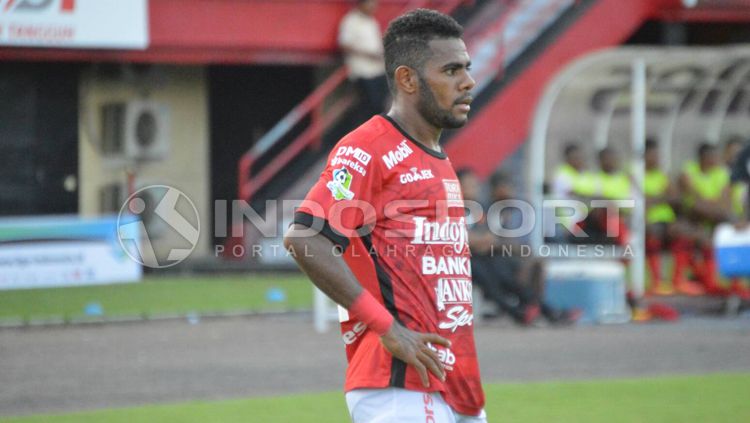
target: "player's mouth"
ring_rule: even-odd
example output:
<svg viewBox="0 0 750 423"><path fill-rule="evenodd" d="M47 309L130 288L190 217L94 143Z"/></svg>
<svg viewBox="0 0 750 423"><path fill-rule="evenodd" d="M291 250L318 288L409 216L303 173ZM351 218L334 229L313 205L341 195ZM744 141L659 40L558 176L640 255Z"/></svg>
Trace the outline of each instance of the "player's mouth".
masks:
<svg viewBox="0 0 750 423"><path fill-rule="evenodd" d="M472 96L468 96L458 100L455 104L459 109L460 110L465 113L468 113L471 109L470 105L473 100Z"/></svg>

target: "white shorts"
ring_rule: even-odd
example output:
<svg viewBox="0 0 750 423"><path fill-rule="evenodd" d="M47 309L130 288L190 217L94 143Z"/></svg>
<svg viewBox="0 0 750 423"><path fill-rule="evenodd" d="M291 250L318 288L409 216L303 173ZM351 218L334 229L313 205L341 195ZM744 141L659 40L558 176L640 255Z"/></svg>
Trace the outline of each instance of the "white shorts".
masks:
<svg viewBox="0 0 750 423"><path fill-rule="evenodd" d="M458 414L445 402L440 393L426 393L398 388L386 388L382 389L357 389L346 393L346 400L353 423L487 423L486 415L484 409L479 416L469 416Z"/></svg>

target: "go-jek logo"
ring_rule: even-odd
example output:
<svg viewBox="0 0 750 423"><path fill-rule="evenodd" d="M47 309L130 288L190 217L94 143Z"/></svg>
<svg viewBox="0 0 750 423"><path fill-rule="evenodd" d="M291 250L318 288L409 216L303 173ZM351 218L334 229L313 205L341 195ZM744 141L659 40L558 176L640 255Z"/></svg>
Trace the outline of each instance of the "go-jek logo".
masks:
<svg viewBox="0 0 750 423"><path fill-rule="evenodd" d="M0 0L0 12L21 12L25 11L30 12L55 11L63 13L71 13L75 11L76 7L76 0Z"/></svg>
<svg viewBox="0 0 750 423"><path fill-rule="evenodd" d="M163 185L153 185L141 189L130 196L123 205L118 216L118 238L123 249L134 261L151 268L164 268L174 266L187 258L195 248L198 242L200 230L200 219L195 205L184 193L175 188ZM136 219L123 219L123 215L132 216Z"/></svg>

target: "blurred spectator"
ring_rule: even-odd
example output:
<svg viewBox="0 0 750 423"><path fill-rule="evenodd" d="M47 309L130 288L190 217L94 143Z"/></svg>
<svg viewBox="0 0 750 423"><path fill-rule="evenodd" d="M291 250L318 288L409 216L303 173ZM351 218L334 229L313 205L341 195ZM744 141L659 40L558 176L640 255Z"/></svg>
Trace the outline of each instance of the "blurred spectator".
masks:
<svg viewBox="0 0 750 423"><path fill-rule="evenodd" d="M747 229L750 219L750 144L746 144L737 154L732 164L731 173L731 180L733 189L740 192L739 198L734 198L737 202L735 204L738 222L737 225L740 229ZM750 289L742 285L739 279L733 279L731 289L734 294L745 300L750 300Z"/></svg>
<svg viewBox="0 0 750 423"><path fill-rule="evenodd" d="M691 255L694 273L701 283L708 294L715 295L724 295L728 292L719 284L717 270L712 243L712 233L717 224L732 219L731 201L729 181L729 173L722 163L718 152L715 146L704 143L698 147L697 161L691 161L685 164L680 179L680 189L683 202L682 206L686 216L692 225L694 233L694 247L700 251L703 260L700 264L695 261L695 257Z"/></svg>
<svg viewBox="0 0 750 423"><path fill-rule="evenodd" d="M592 174L582 174L575 192L579 197L588 199L619 200L629 200L633 199L631 179L628 174L621 170L621 159L617 151L610 147L606 147L598 153L600 171ZM625 217L628 213L628 208L619 208L619 213L609 213L606 207L592 208L582 227L589 237L579 240L585 243L625 245L629 238L629 231ZM608 232L617 235L609 236Z"/></svg>
<svg viewBox="0 0 750 423"><path fill-rule="evenodd" d="M533 323L540 313L552 324L568 324L576 321L581 316L579 311L565 311L553 309L542 301L545 273L542 261L530 255L530 248L519 239L504 239L492 233L489 229L486 218L479 221L469 223L469 243L472 254L472 274L476 282L482 289L485 297L491 300L503 311L509 314L517 323L525 325ZM495 174L491 179L491 192L493 201L515 199L513 187L506 174ZM478 178L469 169L462 169L457 172L465 201L480 201L476 196L480 191ZM502 228L515 229L520 225L519 209L507 207L500 214ZM522 250L522 245L526 245L527 255Z"/></svg>
<svg viewBox="0 0 750 423"><path fill-rule="evenodd" d="M750 194L748 188L750 184L750 144L748 144L739 152L732 166L731 180L734 184L738 184L744 186L744 200L743 213L738 216L742 222L746 222L750 221Z"/></svg>
<svg viewBox="0 0 750 423"><path fill-rule="evenodd" d="M689 255L693 252L690 248L684 223L678 222L673 206L679 205L679 193L676 186L670 183L669 177L660 167L659 145L654 139L647 139L645 147L645 165L644 194L646 206L646 257L651 279L650 293L658 295L670 295L674 290L687 295L699 295L703 293L702 289L691 281L685 279L684 272L689 263ZM673 254L674 264L672 279L672 287L666 286L663 282L661 262L661 254L668 244Z"/></svg>
<svg viewBox="0 0 750 423"><path fill-rule="evenodd" d="M349 76L356 86L361 98L361 103L360 107L363 119L368 119L373 115L381 113L385 110L385 103L388 90L385 74L381 28L374 16L378 4L377 0L357 0L357 6L343 17L339 27L338 43L345 57L345 61L349 71Z"/></svg>
<svg viewBox="0 0 750 423"><path fill-rule="evenodd" d="M724 145L723 158L724 162L727 167L731 169L737 158L740 152L744 148L745 141L742 136L734 135L727 140Z"/></svg>
<svg viewBox="0 0 750 423"><path fill-rule="evenodd" d="M747 194L747 185L733 179L730 181L730 191L732 207L732 211L737 219L741 219L745 214L745 198ZM731 175L733 173L734 165L740 153L745 145L744 139L739 136L733 136L725 143L723 155L724 162Z"/></svg>
<svg viewBox="0 0 750 423"><path fill-rule="evenodd" d="M552 184L551 193L554 199L569 199L574 197L574 189L578 183L579 178L585 167L585 161L582 151L577 143L569 143L564 147L563 154L565 162L559 166L555 174Z"/></svg>
<svg viewBox="0 0 750 423"><path fill-rule="evenodd" d="M585 160L579 145L574 142L567 143L563 150L564 163L558 167L551 184L551 198L558 200L563 200L578 199L580 193L583 187L582 185L587 179L583 173L585 169ZM560 233L556 227L554 236L547 239L548 242L565 242L571 234L567 233ZM555 209L545 209L545 222L555 222ZM561 218L565 227L571 227L569 219Z"/></svg>

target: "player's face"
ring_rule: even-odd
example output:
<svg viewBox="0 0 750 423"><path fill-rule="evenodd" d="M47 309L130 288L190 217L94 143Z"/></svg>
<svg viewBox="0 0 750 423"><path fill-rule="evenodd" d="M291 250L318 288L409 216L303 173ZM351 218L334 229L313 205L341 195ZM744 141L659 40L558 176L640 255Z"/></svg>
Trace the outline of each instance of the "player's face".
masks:
<svg viewBox="0 0 750 423"><path fill-rule="evenodd" d="M469 73L470 63L469 56L464 42L459 38L433 40L429 44L432 55L425 63L422 69L418 74L420 84L417 107L421 115L432 125L438 128L460 128L467 122L472 98L470 91L476 84Z"/></svg>

